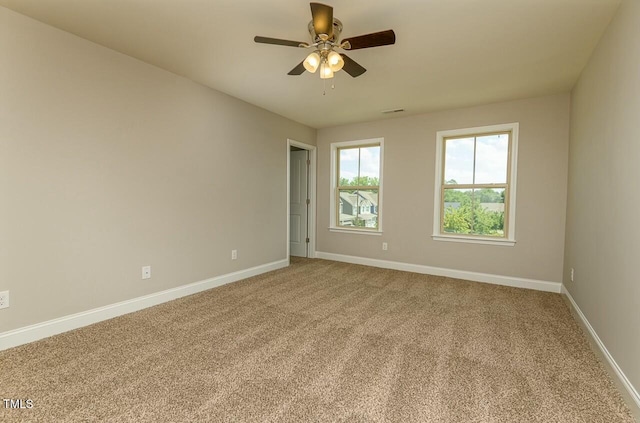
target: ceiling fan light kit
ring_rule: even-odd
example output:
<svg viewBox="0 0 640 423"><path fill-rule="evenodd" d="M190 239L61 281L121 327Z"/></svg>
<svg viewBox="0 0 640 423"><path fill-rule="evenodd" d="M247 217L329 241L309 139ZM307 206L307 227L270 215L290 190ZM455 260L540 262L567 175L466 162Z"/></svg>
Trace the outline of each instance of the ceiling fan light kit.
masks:
<svg viewBox="0 0 640 423"><path fill-rule="evenodd" d="M337 52L333 51L328 52L316 50L308 55L306 59L304 60L303 65L306 70L311 73L315 73L320 66L320 75L322 79L332 78L334 73L342 69L344 65L344 60Z"/></svg>
<svg viewBox="0 0 640 423"><path fill-rule="evenodd" d="M333 7L318 3L310 3L312 16L312 20L308 25L312 43L309 43L258 36L254 38L254 42L303 48L314 48L315 50L311 53L299 64L287 74L292 75L300 75L306 71L313 73L320 69L320 79L329 79L334 77L334 73L344 69L350 76L355 77L362 75L367 70L345 54L336 52L336 49L353 50L395 44L395 34L393 30L388 30L345 39L340 42L339 38L343 28L342 22L333 17Z"/></svg>

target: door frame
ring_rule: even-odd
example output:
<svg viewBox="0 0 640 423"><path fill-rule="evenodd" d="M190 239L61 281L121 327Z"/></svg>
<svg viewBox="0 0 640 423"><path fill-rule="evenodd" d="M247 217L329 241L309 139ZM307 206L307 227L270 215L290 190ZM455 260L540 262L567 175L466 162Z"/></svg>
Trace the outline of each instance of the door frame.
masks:
<svg viewBox="0 0 640 423"><path fill-rule="evenodd" d="M316 146L296 141L291 139L287 139L286 152L286 222L286 260L290 260L290 165L290 152L292 146L300 148L309 152L309 159L310 161L308 179L308 191L307 195L310 200L310 205L308 208L308 226L307 230L309 239L307 254L308 258L316 258L316 212Z"/></svg>

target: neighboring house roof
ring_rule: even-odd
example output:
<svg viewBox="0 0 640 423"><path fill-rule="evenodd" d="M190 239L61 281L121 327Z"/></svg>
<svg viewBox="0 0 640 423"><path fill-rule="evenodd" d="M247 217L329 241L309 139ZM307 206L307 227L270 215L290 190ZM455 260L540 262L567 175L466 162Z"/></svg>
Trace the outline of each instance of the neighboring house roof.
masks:
<svg viewBox="0 0 640 423"><path fill-rule="evenodd" d="M504 203L480 203L480 205L483 209L495 212L504 212Z"/></svg>
<svg viewBox="0 0 640 423"><path fill-rule="evenodd" d="M344 202L348 203L352 206L355 207L357 203L357 199L355 195L342 192L340 192L340 200Z"/></svg>
<svg viewBox="0 0 640 423"><path fill-rule="evenodd" d="M460 207L461 203L459 202L446 202L445 201L444 206L445 209L450 208L457 209Z"/></svg>
<svg viewBox="0 0 640 423"><path fill-rule="evenodd" d="M377 206L377 198L375 202L372 198L376 197L367 192L361 192L357 191L352 194L347 193L343 192L340 193L340 200L347 202L355 208L358 204L358 197L362 198L361 199L359 205L369 206L374 205L372 206Z"/></svg>
<svg viewBox="0 0 640 423"><path fill-rule="evenodd" d="M357 194L371 203L371 205L377 206L378 204L378 195L368 191L357 191Z"/></svg>

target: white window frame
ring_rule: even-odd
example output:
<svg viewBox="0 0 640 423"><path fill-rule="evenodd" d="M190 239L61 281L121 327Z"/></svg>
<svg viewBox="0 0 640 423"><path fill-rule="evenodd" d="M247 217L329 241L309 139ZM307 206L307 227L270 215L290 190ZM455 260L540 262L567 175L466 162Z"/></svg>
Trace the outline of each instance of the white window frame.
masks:
<svg viewBox="0 0 640 423"><path fill-rule="evenodd" d="M433 240L507 246L514 246L516 242L515 234L516 210L516 193L517 171L518 141L519 123L511 123L443 131L437 131L436 138L435 179L434 202ZM454 234L445 233L441 231L442 190L444 161L444 143L446 138L467 136L476 136L484 134L496 133L497 132L511 132L509 159L510 170L508 183L509 189L508 204L504 205L508 208L507 238L484 237L476 235Z"/></svg>
<svg viewBox="0 0 640 423"><path fill-rule="evenodd" d="M382 219L383 181L384 145L384 138L374 138L370 139L353 141L337 142L331 144L331 164L330 207L330 225L329 230L332 232L382 236ZM373 229L351 228L337 225L339 216L336 216L337 178L338 178L337 159L337 152L339 148L350 147L361 147L375 145L380 145L380 166L379 183L377 217L378 221L378 229Z"/></svg>

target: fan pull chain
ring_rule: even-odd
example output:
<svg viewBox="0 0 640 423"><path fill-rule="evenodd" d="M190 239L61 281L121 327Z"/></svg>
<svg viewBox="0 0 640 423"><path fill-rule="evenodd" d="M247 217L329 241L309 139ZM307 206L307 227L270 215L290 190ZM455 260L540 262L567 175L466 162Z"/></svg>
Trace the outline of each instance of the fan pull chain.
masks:
<svg viewBox="0 0 640 423"><path fill-rule="evenodd" d="M327 95L326 94L326 79L323 79L323 96ZM330 87L332 90L335 89L335 78L331 78L331 85Z"/></svg>

